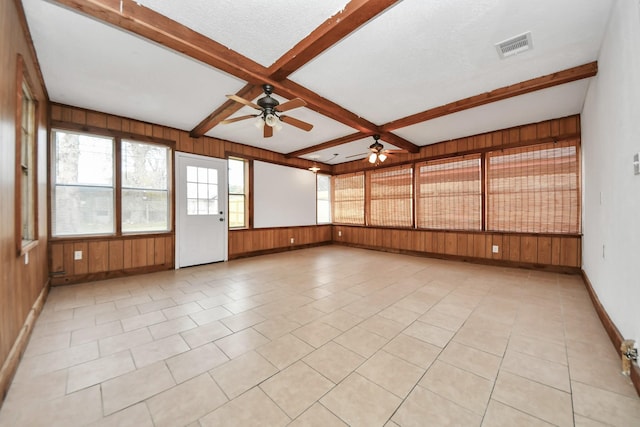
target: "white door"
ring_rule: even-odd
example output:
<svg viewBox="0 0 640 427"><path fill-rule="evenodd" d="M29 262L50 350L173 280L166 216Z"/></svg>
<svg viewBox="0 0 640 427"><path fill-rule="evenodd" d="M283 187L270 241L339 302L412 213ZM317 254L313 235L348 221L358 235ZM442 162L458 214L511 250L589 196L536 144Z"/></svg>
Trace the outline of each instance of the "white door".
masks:
<svg viewBox="0 0 640 427"><path fill-rule="evenodd" d="M227 241L228 237L227 216L227 160L218 159L183 153L176 153L176 238L177 246L175 251L176 257L176 268L222 261L227 261Z"/></svg>

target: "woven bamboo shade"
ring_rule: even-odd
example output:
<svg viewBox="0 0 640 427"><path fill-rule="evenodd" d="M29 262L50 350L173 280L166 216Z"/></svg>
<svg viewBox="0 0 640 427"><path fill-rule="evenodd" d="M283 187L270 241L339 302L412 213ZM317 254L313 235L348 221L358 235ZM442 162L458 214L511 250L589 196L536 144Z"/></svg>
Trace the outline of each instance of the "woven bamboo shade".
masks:
<svg viewBox="0 0 640 427"><path fill-rule="evenodd" d="M407 166L395 167L371 171L368 176L370 185L370 226L410 227L413 225L413 170L412 165L405 165Z"/></svg>
<svg viewBox="0 0 640 427"><path fill-rule="evenodd" d="M348 174L333 177L333 223L350 224L364 225L364 205L365 203L364 172Z"/></svg>

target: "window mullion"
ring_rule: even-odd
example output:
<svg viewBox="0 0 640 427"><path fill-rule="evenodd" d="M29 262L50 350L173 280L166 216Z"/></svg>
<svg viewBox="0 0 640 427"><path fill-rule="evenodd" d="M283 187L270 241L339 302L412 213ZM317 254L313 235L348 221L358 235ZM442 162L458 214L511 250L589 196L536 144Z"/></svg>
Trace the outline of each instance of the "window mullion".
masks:
<svg viewBox="0 0 640 427"><path fill-rule="evenodd" d="M122 181L121 175L122 173L122 157L121 153L122 145L122 140L119 136L114 139L114 183L113 181L114 189L115 202L114 211L115 233L118 237L122 235Z"/></svg>

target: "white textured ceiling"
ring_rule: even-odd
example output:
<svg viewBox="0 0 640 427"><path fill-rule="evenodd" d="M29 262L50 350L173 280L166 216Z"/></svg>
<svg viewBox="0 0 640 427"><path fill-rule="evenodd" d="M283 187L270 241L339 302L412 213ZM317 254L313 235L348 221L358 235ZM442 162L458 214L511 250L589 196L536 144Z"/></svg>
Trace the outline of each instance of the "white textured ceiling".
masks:
<svg viewBox="0 0 640 427"><path fill-rule="evenodd" d="M289 75L289 79L368 121L379 125L465 98L597 60L602 39L613 0L403 0L386 10ZM53 101L174 127L189 131L226 101L225 95L239 92L245 81L121 29L44 0L22 0L48 93ZM291 0L189 1L140 0L137 7L151 9L147 14L160 13L254 61L258 67L268 67L331 16L342 13L347 0L299 1ZM393 132L417 146L581 112L589 78L397 129ZM271 139L264 139L250 120L213 127L206 135L284 153L292 152L355 133L355 129L304 107L286 114L314 124L314 129L307 133L287 125ZM370 137L303 155L334 164L354 159L346 157L365 152L372 141ZM493 44L531 30L534 49L501 61ZM255 112L245 107L233 116Z"/></svg>

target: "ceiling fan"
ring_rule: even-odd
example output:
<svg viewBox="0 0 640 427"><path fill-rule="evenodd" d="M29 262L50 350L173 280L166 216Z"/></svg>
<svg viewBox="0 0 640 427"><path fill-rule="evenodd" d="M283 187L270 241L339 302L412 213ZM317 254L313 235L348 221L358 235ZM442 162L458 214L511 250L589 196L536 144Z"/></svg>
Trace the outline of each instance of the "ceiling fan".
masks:
<svg viewBox="0 0 640 427"><path fill-rule="evenodd" d="M398 149L394 150L384 149L383 143L379 143L380 135L378 134L373 135L374 143L369 146L369 153L362 153L354 155L348 156L346 158L361 156L365 154L369 154L364 160L372 164L377 165L384 162L388 157L394 153L406 153L407 151L403 149Z"/></svg>
<svg viewBox="0 0 640 427"><path fill-rule="evenodd" d="M258 114L240 116L224 120L219 123L226 124L257 117L256 126L263 128L263 136L266 138L272 137L274 128L281 129L280 121L291 125L308 132L313 128L313 125L298 119L280 114L286 111L305 106L306 102L300 98L295 98L281 104L275 98L271 97L274 87L269 84L263 84L263 88L265 95L257 100L257 104L236 95L225 95L230 99L234 101L248 106L260 111Z"/></svg>

